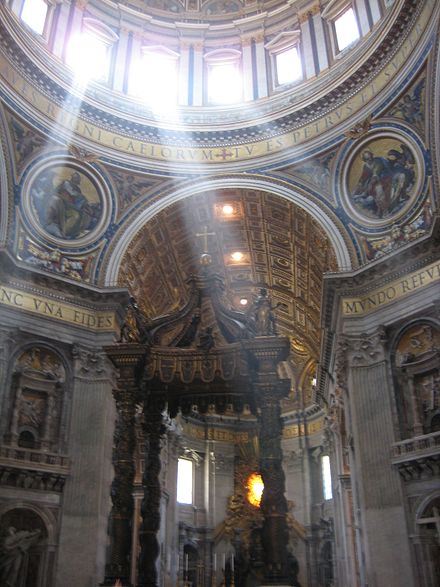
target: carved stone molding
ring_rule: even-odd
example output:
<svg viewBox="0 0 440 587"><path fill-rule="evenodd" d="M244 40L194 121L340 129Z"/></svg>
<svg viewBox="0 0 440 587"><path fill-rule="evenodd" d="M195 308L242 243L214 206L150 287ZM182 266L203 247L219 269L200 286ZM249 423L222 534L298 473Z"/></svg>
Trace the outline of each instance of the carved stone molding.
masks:
<svg viewBox="0 0 440 587"><path fill-rule="evenodd" d="M48 491L62 492L64 485L66 479L70 473L70 459L66 456L53 453L35 451L16 447L0 446L0 486L7 486L16 488L33 489Z"/></svg>
<svg viewBox="0 0 440 587"><path fill-rule="evenodd" d="M430 434L422 435L394 444L392 448L392 462L406 482L419 479L426 479L440 475L440 432L436 432Z"/></svg>
<svg viewBox="0 0 440 587"><path fill-rule="evenodd" d="M346 336L340 336L337 342L335 356L335 370L336 382L339 387L346 390L347 370L347 353L349 346Z"/></svg>
<svg viewBox="0 0 440 587"><path fill-rule="evenodd" d="M42 471L38 471L30 469L18 469L10 467L6 467L0 464L0 486L7 486L16 488L20 488L32 490L41 490L62 493L67 475L62 475L58 473L51 473Z"/></svg>

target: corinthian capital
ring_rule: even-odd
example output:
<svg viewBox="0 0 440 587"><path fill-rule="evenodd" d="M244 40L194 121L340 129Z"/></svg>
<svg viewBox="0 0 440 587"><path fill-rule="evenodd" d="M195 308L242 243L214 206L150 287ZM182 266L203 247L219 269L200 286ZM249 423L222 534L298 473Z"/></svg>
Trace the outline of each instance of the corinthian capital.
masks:
<svg viewBox="0 0 440 587"><path fill-rule="evenodd" d="M386 343L387 339L385 330L382 326L372 333L363 333L357 337L347 336L345 338L347 345L347 357L348 363L351 367L362 366L369 366L384 361L386 357Z"/></svg>
<svg viewBox="0 0 440 587"><path fill-rule="evenodd" d="M115 372L114 368L107 357L104 351L97 349L92 349L78 345L74 345L72 349L72 354L74 361L74 371L75 377L97 381L95 380L109 379L115 376Z"/></svg>

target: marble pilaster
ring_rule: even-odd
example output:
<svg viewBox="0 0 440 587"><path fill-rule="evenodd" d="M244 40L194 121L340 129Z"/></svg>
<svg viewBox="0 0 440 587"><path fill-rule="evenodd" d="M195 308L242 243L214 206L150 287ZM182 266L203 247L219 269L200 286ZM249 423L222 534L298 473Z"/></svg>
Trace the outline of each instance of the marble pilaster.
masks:
<svg viewBox="0 0 440 587"><path fill-rule="evenodd" d="M391 390L388 378L386 340L384 330L380 328L371 334L357 337L345 337L345 345L347 361L347 381L348 401L350 409L350 430L353 440L353 466L352 475L357 493L359 513L366 565L366 578L361 584L370 587L384 587L390 585L398 585L402 587L414 587L408 542L401 538L406 535L405 517L402 502L402 491L398 474L391 464L391 446L394 442L391 406Z"/></svg>
<svg viewBox="0 0 440 587"><path fill-rule="evenodd" d="M301 33L301 37L303 42L304 64L305 71L304 72L305 77L308 78L313 77L317 73L315 69L314 58L313 53L312 40L311 27L309 19L305 19L300 23Z"/></svg>
<svg viewBox="0 0 440 587"><path fill-rule="evenodd" d="M321 16L319 13L314 15L310 18L312 18L316 48L319 66L319 72L323 71L329 67L328 53L326 39L325 40L324 24Z"/></svg>
<svg viewBox="0 0 440 587"><path fill-rule="evenodd" d="M186 42L181 42L180 47L180 51L178 85L178 90L179 104L184 106L188 105L189 99L189 79L190 57L190 45Z"/></svg>
<svg viewBox="0 0 440 587"><path fill-rule="evenodd" d="M370 28L367 9L365 0L355 0L356 11L357 13L360 30L360 35L363 36L369 32Z"/></svg>
<svg viewBox="0 0 440 587"><path fill-rule="evenodd" d="M243 80L243 100L248 101L253 100L254 97L253 92L253 76L252 55L251 38L248 36L242 36L242 58Z"/></svg>
<svg viewBox="0 0 440 587"><path fill-rule="evenodd" d="M193 44L193 73L192 78L193 82L193 106L199 106L203 105L203 85L202 81L204 78L203 46L203 42L198 42Z"/></svg>
<svg viewBox="0 0 440 587"><path fill-rule="evenodd" d="M69 455L71 459L71 474L65 485L60 533L56 584L64 587L89 586L97 586L104 575L105 553L107 538L107 529L110 501L109 497L112 472L112 451L115 411L112 393L114 385L114 371L104 353L97 349L75 346L72 350L74 371L72 401L68 448Z"/></svg>
<svg viewBox="0 0 440 587"><path fill-rule="evenodd" d="M255 73L257 81L257 88L258 94L257 98L263 98L268 96L268 84L266 64L266 58L264 44L264 37L261 33L255 40L255 63L256 71Z"/></svg>
<svg viewBox="0 0 440 587"><path fill-rule="evenodd" d="M0 420L0 434L2 438L8 424L5 415L9 413L9 402L11 398L10 393L10 386L7 385L8 369L10 362L11 352L14 341L14 337L13 333L10 329L1 327L0 330L0 409L1 407L0 413L2 417Z"/></svg>
<svg viewBox="0 0 440 587"><path fill-rule="evenodd" d="M129 51L131 52L130 39L130 31L126 28L121 28L119 32L119 38L117 44L117 48L115 62L113 84L113 88L118 91L123 92L125 89L126 71L126 67L127 60L130 56Z"/></svg>

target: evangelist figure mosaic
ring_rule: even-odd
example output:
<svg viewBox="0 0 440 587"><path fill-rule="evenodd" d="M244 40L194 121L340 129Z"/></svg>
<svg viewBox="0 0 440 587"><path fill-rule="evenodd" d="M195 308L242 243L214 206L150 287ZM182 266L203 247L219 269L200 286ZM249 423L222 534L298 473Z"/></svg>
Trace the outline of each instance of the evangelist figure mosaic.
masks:
<svg viewBox="0 0 440 587"><path fill-rule="evenodd" d="M416 161L411 149L405 144L394 138L381 138L373 140L363 146L352 161L348 173L348 193L351 204L358 213L371 219L379 220L395 216L412 197L416 183L417 177Z"/></svg>
<svg viewBox="0 0 440 587"><path fill-rule="evenodd" d="M87 176L72 166L58 164L42 170L34 180L31 187L31 200L32 206L41 226L46 232L54 237L65 240L74 240L85 236L93 230L99 222L102 214L102 204L97 189Z"/></svg>

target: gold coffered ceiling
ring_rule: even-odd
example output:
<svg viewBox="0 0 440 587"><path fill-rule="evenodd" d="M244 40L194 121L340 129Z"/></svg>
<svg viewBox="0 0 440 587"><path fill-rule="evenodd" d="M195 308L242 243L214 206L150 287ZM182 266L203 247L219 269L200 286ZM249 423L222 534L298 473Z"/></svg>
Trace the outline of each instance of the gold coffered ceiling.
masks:
<svg viewBox="0 0 440 587"><path fill-rule="evenodd" d="M303 345L310 356L316 358L319 350L320 320L319 313L323 272L336 269L335 255L327 238L318 224L304 210L280 197L253 190L225 189L191 197L176 203L162 211L139 231L130 245L121 264L120 283L127 286L150 319L182 307L187 300L187 277L201 270L200 255L208 251L212 258L210 269L223 277L226 287L225 296L236 310L249 311L260 287L268 287L274 304L279 303L276 314L279 333L290 336L294 350ZM247 306L242 305L243 298L248 300Z"/></svg>

